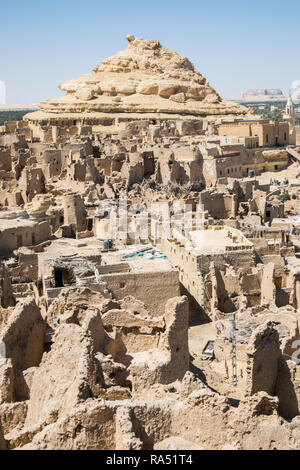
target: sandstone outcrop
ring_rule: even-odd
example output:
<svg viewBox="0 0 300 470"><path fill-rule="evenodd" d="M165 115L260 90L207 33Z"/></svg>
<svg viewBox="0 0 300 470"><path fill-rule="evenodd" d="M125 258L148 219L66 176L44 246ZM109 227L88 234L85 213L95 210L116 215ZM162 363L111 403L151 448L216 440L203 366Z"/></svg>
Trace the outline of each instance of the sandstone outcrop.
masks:
<svg viewBox="0 0 300 470"><path fill-rule="evenodd" d="M200 73L196 72L192 63L187 59L161 45L158 40L146 40L128 35L128 48L105 60L98 66L94 67L94 73L81 76L77 79L68 81L60 85L60 89L68 93L64 97L40 103L40 111L28 114L24 119L33 123L50 123L54 124L60 121L83 121L90 124L113 124L116 117L132 120L137 119L177 119L184 115L193 118L209 116L242 115L247 114L247 109L239 105L223 100Z"/></svg>

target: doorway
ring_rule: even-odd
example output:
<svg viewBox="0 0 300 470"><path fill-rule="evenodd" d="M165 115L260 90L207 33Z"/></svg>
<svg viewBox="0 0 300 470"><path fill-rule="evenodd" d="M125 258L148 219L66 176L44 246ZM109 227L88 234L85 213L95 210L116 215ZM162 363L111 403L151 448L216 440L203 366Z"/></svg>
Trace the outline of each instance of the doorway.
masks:
<svg viewBox="0 0 300 470"><path fill-rule="evenodd" d="M55 287L57 288L62 287L64 286L63 277L63 271L61 270L55 270L55 274L54 272L55 278Z"/></svg>

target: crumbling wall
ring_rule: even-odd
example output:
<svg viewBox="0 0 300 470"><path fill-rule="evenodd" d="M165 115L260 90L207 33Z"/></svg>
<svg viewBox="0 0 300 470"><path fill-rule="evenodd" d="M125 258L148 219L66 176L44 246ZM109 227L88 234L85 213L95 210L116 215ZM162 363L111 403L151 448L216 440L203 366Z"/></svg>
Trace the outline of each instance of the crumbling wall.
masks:
<svg viewBox="0 0 300 470"><path fill-rule="evenodd" d="M241 403L237 410L229 404L227 399L209 390L194 379L194 383L184 383L182 388L178 382L172 384L173 396L148 401L142 400L131 402L125 399L121 403L93 400L76 407L72 413L53 424L47 426L33 438L32 443L22 448L30 450L38 449L55 450L110 450L114 449L129 450L147 449L166 450L166 448L179 450L196 449L240 450L244 449L251 450L263 449L267 450L299 448L297 440L297 425L290 426L285 422L279 422L277 414L277 400L261 392ZM184 439L182 434L184 428Z"/></svg>
<svg viewBox="0 0 300 470"><path fill-rule="evenodd" d="M19 187L21 191L23 200L26 202L31 202L35 195L38 194L45 193L45 178L41 168L24 168L21 177L19 181Z"/></svg>
<svg viewBox="0 0 300 470"><path fill-rule="evenodd" d="M7 308L15 305L15 300L13 294L11 280L7 269L3 262L1 262L0 265L0 296L1 306L5 309Z"/></svg>
<svg viewBox="0 0 300 470"><path fill-rule="evenodd" d="M128 188L135 184L141 183L143 179L144 175L144 161L138 161L134 162L125 162L122 167L121 171L121 175L122 179L126 181L126 184Z"/></svg>
<svg viewBox="0 0 300 470"><path fill-rule="evenodd" d="M143 302L149 309L153 316L158 316L164 314L165 305L168 299L178 296L180 291L179 284L178 273L175 269L171 271L156 271L144 273L126 273L108 274L102 276L103 281L107 284L107 288L116 300L120 300L127 296L132 296Z"/></svg>
<svg viewBox="0 0 300 470"><path fill-rule="evenodd" d="M30 427L39 425L51 418L56 420L62 414L69 412L77 403L80 395L88 397L88 389L84 393L85 388L84 383L86 379L86 370L84 370L84 355L87 354L87 344L80 326L73 324L63 324L58 330L55 337L51 352L45 355L39 367L35 372L32 381L30 393L30 400L28 404L28 410L25 425Z"/></svg>
<svg viewBox="0 0 300 470"><path fill-rule="evenodd" d="M247 393L252 395L260 391L264 391L273 396L276 394L276 385L279 369L279 361L281 354L278 331L274 328L274 324L270 322L258 327L253 333L247 347Z"/></svg>
<svg viewBox="0 0 300 470"><path fill-rule="evenodd" d="M64 210L64 225L73 225L77 231L77 232L81 232L86 230L86 223L87 225L86 216L86 211L84 203L80 195L72 193L64 196L63 200Z"/></svg>
<svg viewBox="0 0 300 470"><path fill-rule="evenodd" d="M282 357L279 362L279 368L277 380L276 385L276 394L279 399L279 413L287 419L292 419L300 413L300 366L293 363L291 360L287 361Z"/></svg>
<svg viewBox="0 0 300 470"><path fill-rule="evenodd" d="M42 357L44 344L45 324L43 320L39 309L33 299L29 298L18 303L16 307L9 317L7 322L0 335L0 343L3 343L5 347L5 358L0 365L0 402L6 402L21 401L28 398L28 388L26 376L28 370L38 366Z"/></svg>
<svg viewBox="0 0 300 470"><path fill-rule="evenodd" d="M188 329L189 327L189 309L187 297L178 298L171 299L166 303L165 314L166 328L164 344L166 349L170 351L170 365L168 368L168 376L164 379L166 383L170 383L176 380L182 380L189 367Z"/></svg>
<svg viewBox="0 0 300 470"><path fill-rule="evenodd" d="M11 359L14 367L21 370L38 366L43 353L45 326L39 308L31 297L30 299L19 302L12 313L7 324L1 333L0 337L0 341L4 342L6 349L6 357Z"/></svg>
<svg viewBox="0 0 300 470"><path fill-rule="evenodd" d="M267 304L271 303L275 304L276 292L276 288L274 282L274 273L275 267L274 263L269 263L263 267L262 279L261 288L261 304Z"/></svg>
<svg viewBox="0 0 300 470"><path fill-rule="evenodd" d="M156 383L168 384L176 380L181 380L185 374L189 367L188 334L188 328L189 314L188 301L185 296L180 298L171 299L167 302L165 312L166 330L158 345L147 352L140 352L132 355L133 359L130 364L130 380L135 391L144 389Z"/></svg>

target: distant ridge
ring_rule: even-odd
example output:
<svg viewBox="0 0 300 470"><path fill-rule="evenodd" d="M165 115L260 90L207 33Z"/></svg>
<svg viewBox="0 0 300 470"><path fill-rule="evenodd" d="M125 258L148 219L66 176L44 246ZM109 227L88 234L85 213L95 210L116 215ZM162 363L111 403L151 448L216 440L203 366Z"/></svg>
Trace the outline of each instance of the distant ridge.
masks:
<svg viewBox="0 0 300 470"><path fill-rule="evenodd" d="M9 111L28 110L33 110L38 109L38 105L36 104L26 105L22 104L14 105L1 105L0 103L0 111Z"/></svg>
<svg viewBox="0 0 300 470"><path fill-rule="evenodd" d="M258 89L254 90L247 90L238 101L239 102L262 102L283 101L287 100L282 91L283 90L277 89Z"/></svg>

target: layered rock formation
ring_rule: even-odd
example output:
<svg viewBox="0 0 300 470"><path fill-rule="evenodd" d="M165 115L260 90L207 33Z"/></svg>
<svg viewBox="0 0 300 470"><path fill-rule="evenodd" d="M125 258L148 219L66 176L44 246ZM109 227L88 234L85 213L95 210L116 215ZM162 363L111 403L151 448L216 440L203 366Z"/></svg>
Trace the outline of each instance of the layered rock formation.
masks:
<svg viewBox="0 0 300 470"><path fill-rule="evenodd" d="M282 90L278 89L257 89L255 90L249 90L245 92L242 96L241 101L245 102L258 101L282 101L286 100L286 98L283 93Z"/></svg>
<svg viewBox="0 0 300 470"><path fill-rule="evenodd" d="M187 59L168 49L155 40L145 40L129 35L127 39L129 44L127 49L113 56L102 61L101 65L95 67L92 73L64 83L59 88L67 93L64 97L52 100L47 100L41 103L39 112L29 114L24 118L33 123L54 124L64 122L78 121L92 124L113 124L116 117L125 117L129 119L177 119L181 116L199 117L204 116L244 115L248 110L237 104L224 101L201 74L195 71L193 64Z"/></svg>

